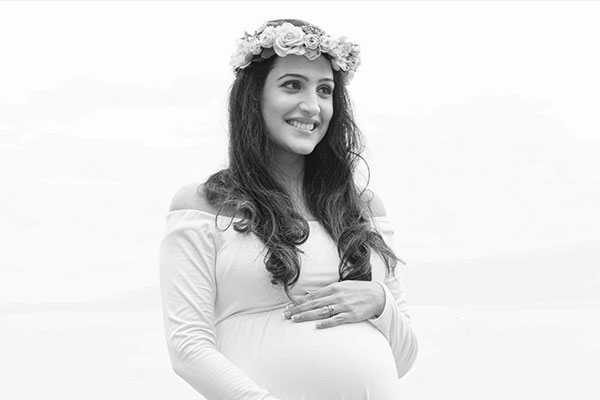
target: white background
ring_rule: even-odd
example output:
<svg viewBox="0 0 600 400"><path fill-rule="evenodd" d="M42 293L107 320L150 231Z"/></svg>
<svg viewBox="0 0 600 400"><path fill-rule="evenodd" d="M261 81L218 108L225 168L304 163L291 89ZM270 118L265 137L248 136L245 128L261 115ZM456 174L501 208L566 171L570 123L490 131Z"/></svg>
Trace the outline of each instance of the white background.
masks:
<svg viewBox="0 0 600 400"><path fill-rule="evenodd" d="M171 371L163 336L158 289L158 248L171 195L183 184L202 180L226 163L226 100L233 76L228 62L238 36L272 18L305 18L335 36L345 35L361 44L363 62L349 88L354 101L357 119L366 137L372 187L382 197L397 229L397 252L409 265L405 272L409 304L421 346L418 362L401 383L406 399L595 399L600 394L591 380L600 374L600 210L600 50L600 3L596 2L268 2L24 2L0 2L0 349L1 399L194 399L200 397Z"/></svg>

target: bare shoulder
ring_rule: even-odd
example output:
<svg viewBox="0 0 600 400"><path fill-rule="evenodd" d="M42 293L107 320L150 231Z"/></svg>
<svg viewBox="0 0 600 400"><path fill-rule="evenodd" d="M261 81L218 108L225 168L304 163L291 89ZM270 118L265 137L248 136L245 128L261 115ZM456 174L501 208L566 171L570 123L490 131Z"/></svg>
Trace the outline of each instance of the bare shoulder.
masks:
<svg viewBox="0 0 600 400"><path fill-rule="evenodd" d="M217 213L216 208L210 205L204 194L201 183L191 183L180 188L173 197L170 207L170 211L181 210L195 210L202 211L213 214Z"/></svg>
<svg viewBox="0 0 600 400"><path fill-rule="evenodd" d="M362 194L362 199L368 207L373 217L380 217L386 215L386 211L382 200L376 193L369 189L366 189Z"/></svg>

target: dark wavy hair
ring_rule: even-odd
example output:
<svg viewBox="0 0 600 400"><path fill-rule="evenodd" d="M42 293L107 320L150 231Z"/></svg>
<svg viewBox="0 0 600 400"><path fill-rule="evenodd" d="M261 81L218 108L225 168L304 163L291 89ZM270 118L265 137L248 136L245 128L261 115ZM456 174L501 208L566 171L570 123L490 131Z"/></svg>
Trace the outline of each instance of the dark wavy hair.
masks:
<svg viewBox="0 0 600 400"><path fill-rule="evenodd" d="M261 62L254 62L247 67L238 71L229 95L229 166L209 177L202 188L209 203L219 209L218 215L225 213L241 218L231 224L236 231L255 233L266 245L265 265L273 284L280 284L291 300L290 289L298 280L300 273L299 246L307 240L310 228L308 223L294 208L290 198L273 174L272 146L262 115L262 97L264 84L278 57L274 56ZM334 70L333 114L324 137L311 154L306 156L303 183L303 196L307 208L317 219L336 243L340 257L339 272L340 280L371 280L370 250L375 250L383 259L389 272L396 267L397 257L370 223L372 217L363 195L366 188L360 191L354 182L354 173L359 161L364 161L360 154L363 150L361 133L354 120L350 99L343 81L342 72ZM278 25L286 21L298 26L307 25L303 20L276 20L269 23Z"/></svg>

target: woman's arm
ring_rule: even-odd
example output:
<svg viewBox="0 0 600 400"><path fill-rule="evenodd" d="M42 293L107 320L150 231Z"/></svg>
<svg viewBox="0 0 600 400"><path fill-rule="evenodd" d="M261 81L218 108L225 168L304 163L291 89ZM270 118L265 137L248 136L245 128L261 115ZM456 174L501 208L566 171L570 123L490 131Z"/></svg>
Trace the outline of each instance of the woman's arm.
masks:
<svg viewBox="0 0 600 400"><path fill-rule="evenodd" d="M379 282L385 294L385 302L383 310L379 316L368 320L384 334L390 344L396 363L399 378L406 374L415 362L418 350L418 344L416 335L411 325L403 283L399 271L401 265L399 263L393 272L386 271L383 282ZM375 193L369 192L368 204L375 221L376 228L380 233L388 247L395 251L394 238L394 232L391 222L387 219L385 209L382 201Z"/></svg>
<svg viewBox="0 0 600 400"><path fill-rule="evenodd" d="M208 400L224 399L233 400L276 400L268 391L260 387L216 349L214 327L214 306L216 297L214 229L206 223L201 225L182 219L170 222L160 248L160 279L164 324L168 349L174 371Z"/></svg>
<svg viewBox="0 0 600 400"><path fill-rule="evenodd" d="M413 365L417 355L418 349L418 344L416 335L411 325L410 318L408 314L402 282L397 273L387 274L383 283L379 282L384 290L385 294L385 303L383 311L380 316L367 320L382 332L390 344L395 361L399 378L406 374ZM396 271L400 268L397 266Z"/></svg>

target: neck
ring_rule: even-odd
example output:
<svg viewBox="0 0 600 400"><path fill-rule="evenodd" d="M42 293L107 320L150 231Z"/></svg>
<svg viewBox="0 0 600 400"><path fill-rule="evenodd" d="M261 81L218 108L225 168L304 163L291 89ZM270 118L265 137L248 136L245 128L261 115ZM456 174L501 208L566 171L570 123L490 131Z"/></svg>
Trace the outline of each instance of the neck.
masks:
<svg viewBox="0 0 600 400"><path fill-rule="evenodd" d="M304 203L303 192L304 187L303 183L304 175L305 156L296 155L296 157L277 158L274 162L274 176L282 186L290 198L296 210L308 219L312 219L310 213L306 208Z"/></svg>
<svg viewBox="0 0 600 400"><path fill-rule="evenodd" d="M304 156L292 159L284 160L276 160L274 163L274 169L275 177L286 190L291 195L296 192L302 193L304 173Z"/></svg>
<svg viewBox="0 0 600 400"><path fill-rule="evenodd" d="M275 151L272 160L273 160L274 172L276 177L286 190L294 188L295 189L302 188L302 184L304 176L305 156L303 155L280 151Z"/></svg>

